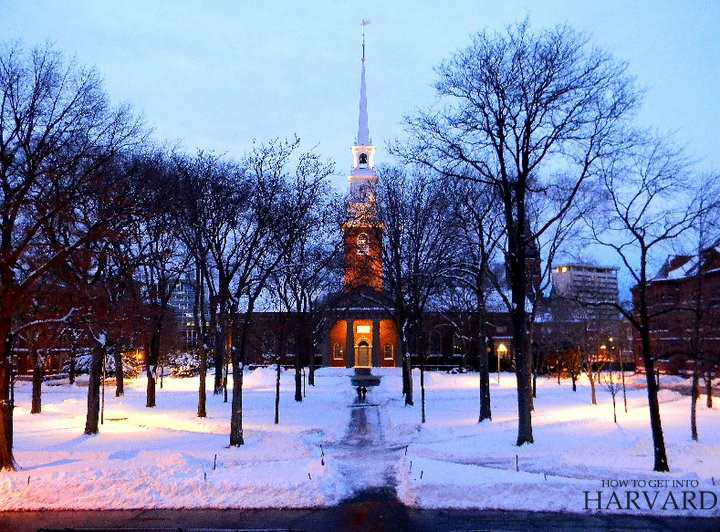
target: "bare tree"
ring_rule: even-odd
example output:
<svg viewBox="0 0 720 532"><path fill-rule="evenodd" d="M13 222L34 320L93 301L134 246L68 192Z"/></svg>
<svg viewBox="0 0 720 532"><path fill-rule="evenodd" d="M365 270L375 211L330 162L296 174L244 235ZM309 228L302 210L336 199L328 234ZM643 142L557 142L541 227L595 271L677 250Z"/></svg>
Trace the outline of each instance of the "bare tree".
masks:
<svg viewBox="0 0 720 532"><path fill-rule="evenodd" d="M143 284L144 298L150 312L147 327L147 346L145 360L147 380L146 408L156 406L156 375L163 348L161 344L168 324L174 317L170 309L170 300L181 278L185 273L191 257L181 238L180 221L178 215L181 200L179 195L183 192L171 161L161 152L146 154L138 164L138 171L147 184L143 191L143 204L132 225L133 242L139 257L139 278Z"/></svg>
<svg viewBox="0 0 720 532"><path fill-rule="evenodd" d="M326 188L326 181L333 167L311 152L298 153L299 138L288 141L277 140L266 144L256 144L253 150L242 162L245 197L244 206L233 227L232 242L236 250L230 270L234 273L233 303L237 310L242 300L245 309L241 316L233 312L233 318L238 317L238 324L232 326L234 334L231 347L233 370L233 393L231 407L230 446L244 445L242 413L242 382L249 335L257 301L265 291L270 278L288 256L306 227L309 214L318 202L320 195Z"/></svg>
<svg viewBox="0 0 720 532"><path fill-rule="evenodd" d="M338 215L342 211L339 207L339 199L330 192L328 184L324 184L325 189L318 189L315 203L307 213L307 217L298 223L305 228L299 228L297 239L285 258L280 261L268 284L269 295L277 308L286 314L294 326L293 334L295 377L295 401L302 401L302 379L301 370L304 365L309 365L309 383L314 386L316 332L322 317L321 296L337 283L337 273L332 267L341 253L343 244L337 233Z"/></svg>
<svg viewBox="0 0 720 532"><path fill-rule="evenodd" d="M609 206L598 217L588 219L593 235L598 242L614 250L635 282L633 290L634 310L629 310L618 304L613 304L637 332L640 339L642 360L645 372L654 450L654 470L669 471L657 394L658 387L650 336L653 319L662 314L678 310L672 308L652 309L648 300L648 288L652 279L649 269L659 253L688 229L699 214L688 190L689 177L686 163L679 151L669 148L664 139L639 135L628 135L633 141L633 146L611 158L606 158L598 171L604 183Z"/></svg>
<svg viewBox="0 0 720 532"><path fill-rule="evenodd" d="M720 233L720 176L708 175L700 184L701 193L695 198L693 203L699 212L691 228L691 241L694 247L692 260L695 264L689 273L692 282L691 299L681 309L684 315L689 316L692 326L688 344L688 352L693 364L691 391L691 410L690 415L691 437L694 441L698 441L697 412L697 402L700 392L699 385L700 375L704 373L708 386L708 407L712 407L712 370L717 361L707 346L715 334L713 326L720 311L705 291L705 281L707 270L707 262Z"/></svg>
<svg viewBox="0 0 720 532"><path fill-rule="evenodd" d="M613 407L613 419L615 424L617 424L617 417L616 396L622 389L622 385L619 367L615 367L615 365L611 363L603 373L603 383L606 390L611 394Z"/></svg>
<svg viewBox="0 0 720 532"><path fill-rule="evenodd" d="M27 52L16 46L5 47L0 52L0 173L2 230L0 242L0 468L11 469L15 466L12 453L11 357L8 351L12 320L19 305L34 283L48 271L84 245L98 238L116 222L116 211L109 209L86 225L75 216L75 208L84 201L89 187L97 181L103 166L120 150L137 139L139 129L126 108L111 109L96 73L68 62L50 48L38 49ZM74 225L71 240L62 246L55 246L48 228L58 221ZM43 247L45 259L29 267L28 255Z"/></svg>
<svg viewBox="0 0 720 532"><path fill-rule="evenodd" d="M383 306L392 315L400 333L400 347L403 369L403 390L406 405L413 405L413 391L411 367L412 356L423 356L424 348L420 336L423 316L431 300L442 291L445 278L451 274L456 246L450 220L449 199L441 182L427 173L421 171L411 177L404 170L396 168L384 168L378 191L379 218L383 224L376 229L384 232L382 252L384 287L389 296L389 302L378 297L377 303ZM421 366L421 378L424 378L424 362ZM424 386L421 390L424 400Z"/></svg>
<svg viewBox="0 0 720 532"><path fill-rule="evenodd" d="M546 232L566 217L578 194L592 176L597 163L615 149L619 127L636 104L637 97L624 64L617 63L606 53L589 46L587 39L564 26L533 34L527 21L508 28L504 34L478 33L468 47L440 65L436 87L442 102L440 109L419 113L406 122L411 144L399 150L403 156L451 178L477 181L493 187L503 210L509 277L512 295L511 309L518 395L518 445L533 442L531 417L532 399L527 302L528 296L528 254ZM539 220L530 219L530 207L538 195L549 200Z"/></svg>
<svg viewBox="0 0 720 532"><path fill-rule="evenodd" d="M487 299L489 293L493 290L491 265L495 260L503 243L502 216L492 188L477 182L463 181L454 184L451 188L451 195L455 200L452 204L452 223L458 234L458 246L455 268L450 283L469 295L472 301L470 305L475 318L474 330L475 334L474 342L478 355L480 402L478 422L492 418L490 396L489 371Z"/></svg>

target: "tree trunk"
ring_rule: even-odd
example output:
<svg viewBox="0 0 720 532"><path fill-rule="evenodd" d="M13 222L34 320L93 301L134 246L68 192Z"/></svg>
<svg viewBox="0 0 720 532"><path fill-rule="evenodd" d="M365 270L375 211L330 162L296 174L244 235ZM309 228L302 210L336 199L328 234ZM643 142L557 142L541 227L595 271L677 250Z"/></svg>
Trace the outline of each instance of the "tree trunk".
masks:
<svg viewBox="0 0 720 532"><path fill-rule="evenodd" d="M219 315L215 316L215 326L214 330L215 348L215 369L214 394L220 394L223 388L224 379L223 376L223 371L226 361L226 303L220 303Z"/></svg>
<svg viewBox="0 0 720 532"><path fill-rule="evenodd" d="M281 365L279 357L276 364L276 375L275 398L275 414L274 423L279 425L279 415L280 395L281 373Z"/></svg>
<svg viewBox="0 0 720 532"><path fill-rule="evenodd" d="M623 396L624 408L625 413L629 412L628 411L627 406L627 402L626 389L624 373L623 355L624 354L620 353L620 365L621 379Z"/></svg>
<svg viewBox="0 0 720 532"><path fill-rule="evenodd" d="M12 378L12 341L11 318L1 317L0 322L0 469L9 470L14 470L16 466L13 454L13 406L11 398Z"/></svg>
<svg viewBox="0 0 720 532"><path fill-rule="evenodd" d="M69 382L71 385L75 383L76 363L76 348L74 342L71 346L71 350L69 358L69 368L68 372Z"/></svg>
<svg viewBox="0 0 720 532"><path fill-rule="evenodd" d="M478 422L482 422L487 419L492 420L491 405L489 367L489 356L484 333L480 335L478 345L479 367L480 407Z"/></svg>
<svg viewBox="0 0 720 532"><path fill-rule="evenodd" d="M525 286L519 287L516 279L513 283L513 301L514 307L511 312L512 318L514 347L515 351L517 392L518 412L518 433L516 445L520 446L526 443L533 443L531 404L531 383L530 366L531 362L528 351L526 313L524 307L525 301ZM523 275L522 282L524 286L525 279Z"/></svg>
<svg viewBox="0 0 720 532"><path fill-rule="evenodd" d="M224 374L222 382L223 396L223 402L226 403L228 402L228 387L229 369L229 365L230 357L226 357L224 364Z"/></svg>
<svg viewBox="0 0 720 532"><path fill-rule="evenodd" d="M712 376L712 371L708 370L709 371L705 374L706 396L706 408L712 408L713 404L713 399Z"/></svg>
<svg viewBox="0 0 720 532"><path fill-rule="evenodd" d="M591 403L596 406L597 406L597 400L595 382L593 371L591 366L588 372L587 370L587 373L589 380L591 388Z"/></svg>
<svg viewBox="0 0 720 532"><path fill-rule="evenodd" d="M244 444L243 425L243 414L242 409L243 405L242 396L243 374L243 364L238 353L239 349L234 347L232 351L233 363L233 390L231 408L231 419L230 442L230 446L239 446Z"/></svg>
<svg viewBox="0 0 720 532"><path fill-rule="evenodd" d="M408 406L414 406L413 392L412 373L411 358L409 353L406 353L404 357L404 369L406 377L405 382L406 380L405 405Z"/></svg>
<svg viewBox="0 0 720 532"><path fill-rule="evenodd" d="M156 389L157 369L160 353L161 322L159 320L153 327L151 335L149 351L146 361L147 385L147 392L146 407L151 408L156 406Z"/></svg>
<svg viewBox="0 0 720 532"><path fill-rule="evenodd" d="M308 371L308 384L311 386L315 386L315 353L313 349L310 354L309 366Z"/></svg>
<svg viewBox="0 0 720 532"><path fill-rule="evenodd" d="M100 409L100 388L102 377L102 369L105 356L105 347L102 345L97 345L92 351L88 389L87 412L85 429L84 433L88 435L93 435L99 432L98 426Z"/></svg>
<svg viewBox="0 0 720 532"><path fill-rule="evenodd" d="M616 405L616 393L614 392L612 393L613 411L614 423L617 424Z"/></svg>
<svg viewBox="0 0 720 532"><path fill-rule="evenodd" d="M31 354L33 366L32 391L32 399L31 414L41 414L41 403L42 385L44 374L44 357L41 356L36 348L31 348Z"/></svg>
<svg viewBox="0 0 720 532"><path fill-rule="evenodd" d="M424 383L425 363L425 357L423 354L421 362L420 374L421 394L421 423L426 423L426 414L425 391Z"/></svg>
<svg viewBox="0 0 720 532"><path fill-rule="evenodd" d="M197 417L203 418L207 416L206 407L206 389L207 367L207 351L205 347L204 337L199 345L199 379L198 402Z"/></svg>
<svg viewBox="0 0 720 532"><path fill-rule="evenodd" d="M146 408L156 407L155 397L156 379L156 365L151 364L149 356L146 362L147 385L146 400Z"/></svg>
<svg viewBox="0 0 720 532"><path fill-rule="evenodd" d="M233 343L232 355L233 369L233 391L231 409L230 446L239 446L244 444L243 425L243 414L242 410L243 406L242 396L243 390L243 373L247 343L247 338L254 308L254 302L251 298L241 328L240 342L238 347Z"/></svg>
<svg viewBox="0 0 720 532"><path fill-rule="evenodd" d="M217 315L216 308L213 302L214 298L211 297L210 304L210 310L209 323L207 337L210 338L214 347L213 350L214 377L213 388L213 395L219 395L222 385L222 373L223 363L222 356L218 351L218 342L217 338L218 334L217 325Z"/></svg>
<svg viewBox="0 0 720 532"><path fill-rule="evenodd" d="M119 349L114 349L115 376L116 383L116 387L115 396L119 397L124 395L124 373L122 363L122 356Z"/></svg>
<svg viewBox="0 0 720 532"><path fill-rule="evenodd" d="M699 374L697 370L694 370L692 375L691 396L691 410L690 415L691 437L693 441L698 441L697 420L696 411L697 413L697 402L699 394Z"/></svg>
<svg viewBox="0 0 720 532"><path fill-rule="evenodd" d="M657 394L658 388L655 377L654 364L651 353L649 330L649 321L646 316L645 318L641 332L643 364L645 368L649 408L654 451L654 470L660 472L665 472L669 471L663 432L662 428L659 405Z"/></svg>
<svg viewBox="0 0 720 532"><path fill-rule="evenodd" d="M576 384L577 378L577 376L575 372L573 371L572 373L571 371L572 388L573 392L576 392L577 390Z"/></svg>
<svg viewBox="0 0 720 532"><path fill-rule="evenodd" d="M302 379L301 366L298 354L295 354L294 360L294 364L295 378L294 377L295 385L295 401L300 403L303 399L302 394Z"/></svg>

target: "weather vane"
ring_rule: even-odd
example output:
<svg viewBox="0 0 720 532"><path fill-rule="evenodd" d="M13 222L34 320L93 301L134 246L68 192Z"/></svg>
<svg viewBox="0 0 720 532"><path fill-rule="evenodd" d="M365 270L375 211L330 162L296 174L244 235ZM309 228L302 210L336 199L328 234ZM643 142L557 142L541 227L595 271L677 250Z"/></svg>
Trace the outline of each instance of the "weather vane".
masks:
<svg viewBox="0 0 720 532"><path fill-rule="evenodd" d="M369 25L370 24L370 20L364 19L363 18L361 22L362 32L362 60L364 63L365 59L365 26Z"/></svg>

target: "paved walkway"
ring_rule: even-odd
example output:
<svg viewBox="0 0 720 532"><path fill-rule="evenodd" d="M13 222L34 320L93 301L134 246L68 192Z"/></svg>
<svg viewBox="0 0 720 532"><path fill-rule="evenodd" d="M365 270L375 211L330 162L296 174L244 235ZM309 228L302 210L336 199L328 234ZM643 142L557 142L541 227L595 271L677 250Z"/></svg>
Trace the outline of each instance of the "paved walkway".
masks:
<svg viewBox="0 0 720 532"><path fill-rule="evenodd" d="M382 489L394 494L396 483L394 467L398 458L397 450L390 447L386 440L383 427L381 405L371 402L371 396L366 402L356 400L350 407L350 417L346 433L340 443L328 447L328 459L336 460L346 484L355 494L370 489Z"/></svg>

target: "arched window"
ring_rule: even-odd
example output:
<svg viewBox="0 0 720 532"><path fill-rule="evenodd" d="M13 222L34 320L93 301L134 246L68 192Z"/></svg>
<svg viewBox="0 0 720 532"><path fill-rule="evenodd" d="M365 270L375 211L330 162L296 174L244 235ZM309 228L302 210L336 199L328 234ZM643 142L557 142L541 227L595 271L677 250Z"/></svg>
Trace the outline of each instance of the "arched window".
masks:
<svg viewBox="0 0 720 532"><path fill-rule="evenodd" d="M442 356L442 339L439 331L434 331L430 334L429 355L432 356Z"/></svg>
<svg viewBox="0 0 720 532"><path fill-rule="evenodd" d="M369 236L365 233L360 233L357 237L356 241L357 247L357 255L369 255Z"/></svg>
<svg viewBox="0 0 720 532"><path fill-rule="evenodd" d="M359 164L362 165L367 165L368 163L368 158L367 154L363 153L362 152L359 156Z"/></svg>
<svg viewBox="0 0 720 532"><path fill-rule="evenodd" d="M343 358L343 349L341 344L339 343L335 343L333 349L333 358L336 360L342 360Z"/></svg>
<svg viewBox="0 0 720 532"><path fill-rule="evenodd" d="M264 332L263 336L262 345L262 355L275 355L275 336L273 332L268 330Z"/></svg>
<svg viewBox="0 0 720 532"><path fill-rule="evenodd" d="M463 357L465 354L465 343L463 339L458 333L453 335L453 357Z"/></svg>
<svg viewBox="0 0 720 532"><path fill-rule="evenodd" d="M386 343L384 346L384 352L383 350L385 360L393 360L393 347L392 343Z"/></svg>

